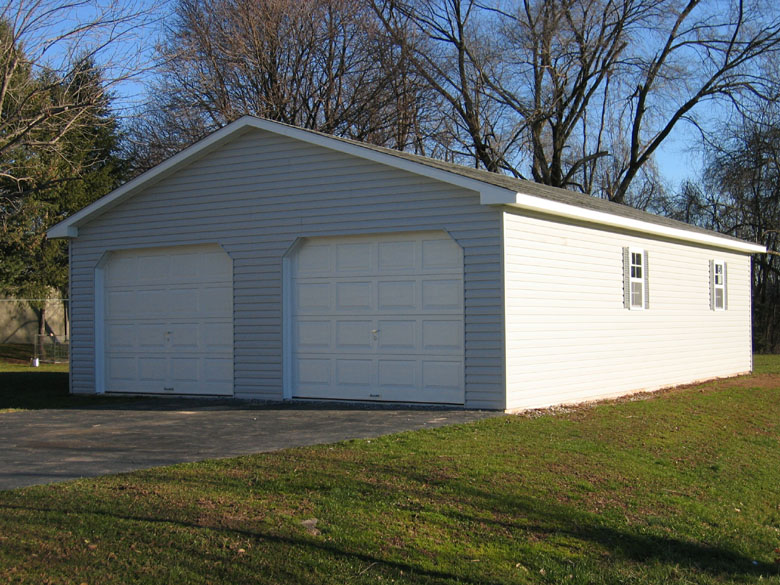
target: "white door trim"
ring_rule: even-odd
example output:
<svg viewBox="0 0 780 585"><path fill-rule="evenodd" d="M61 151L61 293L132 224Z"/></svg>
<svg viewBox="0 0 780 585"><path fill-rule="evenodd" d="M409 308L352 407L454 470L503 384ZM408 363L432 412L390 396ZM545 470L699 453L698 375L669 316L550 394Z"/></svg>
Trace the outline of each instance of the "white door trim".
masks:
<svg viewBox="0 0 780 585"><path fill-rule="evenodd" d="M300 237L295 239L284 254L282 260L282 380L283 400L292 400L292 359L293 347L292 324L293 289L291 269L293 258L304 239Z"/></svg>

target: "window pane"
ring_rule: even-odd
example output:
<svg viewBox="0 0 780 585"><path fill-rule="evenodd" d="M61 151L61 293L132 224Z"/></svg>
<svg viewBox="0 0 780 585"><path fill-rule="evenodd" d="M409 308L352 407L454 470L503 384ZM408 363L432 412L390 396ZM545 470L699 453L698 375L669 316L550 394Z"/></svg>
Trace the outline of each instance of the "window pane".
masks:
<svg viewBox="0 0 780 585"><path fill-rule="evenodd" d="M643 283L639 282L631 282L631 307L643 307Z"/></svg>
<svg viewBox="0 0 780 585"><path fill-rule="evenodd" d="M715 307L719 309L724 308L724 291L721 287L715 290Z"/></svg>
<svg viewBox="0 0 780 585"><path fill-rule="evenodd" d="M633 252L631 254L631 261L630 274L632 279L642 279L642 265L643 261L642 254Z"/></svg>
<svg viewBox="0 0 780 585"><path fill-rule="evenodd" d="M721 264L715 264L715 284L718 285L722 285L723 283L723 265Z"/></svg>

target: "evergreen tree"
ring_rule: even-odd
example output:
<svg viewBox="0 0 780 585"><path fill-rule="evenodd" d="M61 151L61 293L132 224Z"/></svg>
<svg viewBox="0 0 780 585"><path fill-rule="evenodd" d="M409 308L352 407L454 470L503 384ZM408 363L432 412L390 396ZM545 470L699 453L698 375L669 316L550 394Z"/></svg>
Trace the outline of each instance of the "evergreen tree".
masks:
<svg viewBox="0 0 780 585"><path fill-rule="evenodd" d="M35 133L46 147L36 147L36 140L27 140L22 144L5 150L0 157L0 247L0 293L20 298L35 299L48 299L53 288L63 298L67 297L68 274L67 244L62 241L50 241L45 238L46 229L116 187L123 178L124 166L117 153L119 140L117 123L110 112L110 97L104 91L101 72L89 58L76 63L68 77L56 83L45 70L36 78L29 69L19 69L8 94L13 95L15 87L23 86L28 95L32 85L38 84L47 91L35 92L36 102L22 106L44 110L55 104L94 102L94 107L80 109L70 114L66 112L35 129ZM33 306L40 314L39 333L45 333L45 302L33 302ZM21 106L12 99L3 102L10 109Z"/></svg>

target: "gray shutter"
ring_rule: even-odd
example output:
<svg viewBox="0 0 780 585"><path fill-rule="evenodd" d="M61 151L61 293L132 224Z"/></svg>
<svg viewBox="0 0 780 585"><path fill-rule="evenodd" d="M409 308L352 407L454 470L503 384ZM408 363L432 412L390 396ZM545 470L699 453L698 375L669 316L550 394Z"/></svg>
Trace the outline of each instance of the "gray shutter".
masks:
<svg viewBox="0 0 780 585"><path fill-rule="evenodd" d="M709 294L710 310L715 310L715 264L714 260L709 260Z"/></svg>
<svg viewBox="0 0 780 585"><path fill-rule="evenodd" d="M623 247L623 276L624 308L629 309L631 308L630 274L630 256L628 247Z"/></svg>
<svg viewBox="0 0 780 585"><path fill-rule="evenodd" d="M645 305L645 309L649 309L649 265L648 260L649 254L645 249L644 256L644 273L644 289Z"/></svg>
<svg viewBox="0 0 780 585"><path fill-rule="evenodd" d="M723 281L724 303L724 310L728 310L728 291L727 268L727 264L725 261L723 264Z"/></svg>

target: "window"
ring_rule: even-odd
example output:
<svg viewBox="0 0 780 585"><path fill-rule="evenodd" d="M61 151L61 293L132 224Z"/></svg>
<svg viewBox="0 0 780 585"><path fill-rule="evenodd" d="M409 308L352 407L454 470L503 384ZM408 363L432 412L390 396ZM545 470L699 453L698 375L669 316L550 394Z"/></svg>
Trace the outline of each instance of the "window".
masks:
<svg viewBox="0 0 780 585"><path fill-rule="evenodd" d="M641 251L630 251L630 302L631 308L644 308L644 290L643 267L643 255Z"/></svg>
<svg viewBox="0 0 780 585"><path fill-rule="evenodd" d="M727 310L727 267L725 262L722 261L710 260L710 308L716 311Z"/></svg>
<svg viewBox="0 0 780 585"><path fill-rule="evenodd" d="M648 276L648 255L645 250L633 248L623 248L624 264L624 307L631 310L639 310L649 308Z"/></svg>

